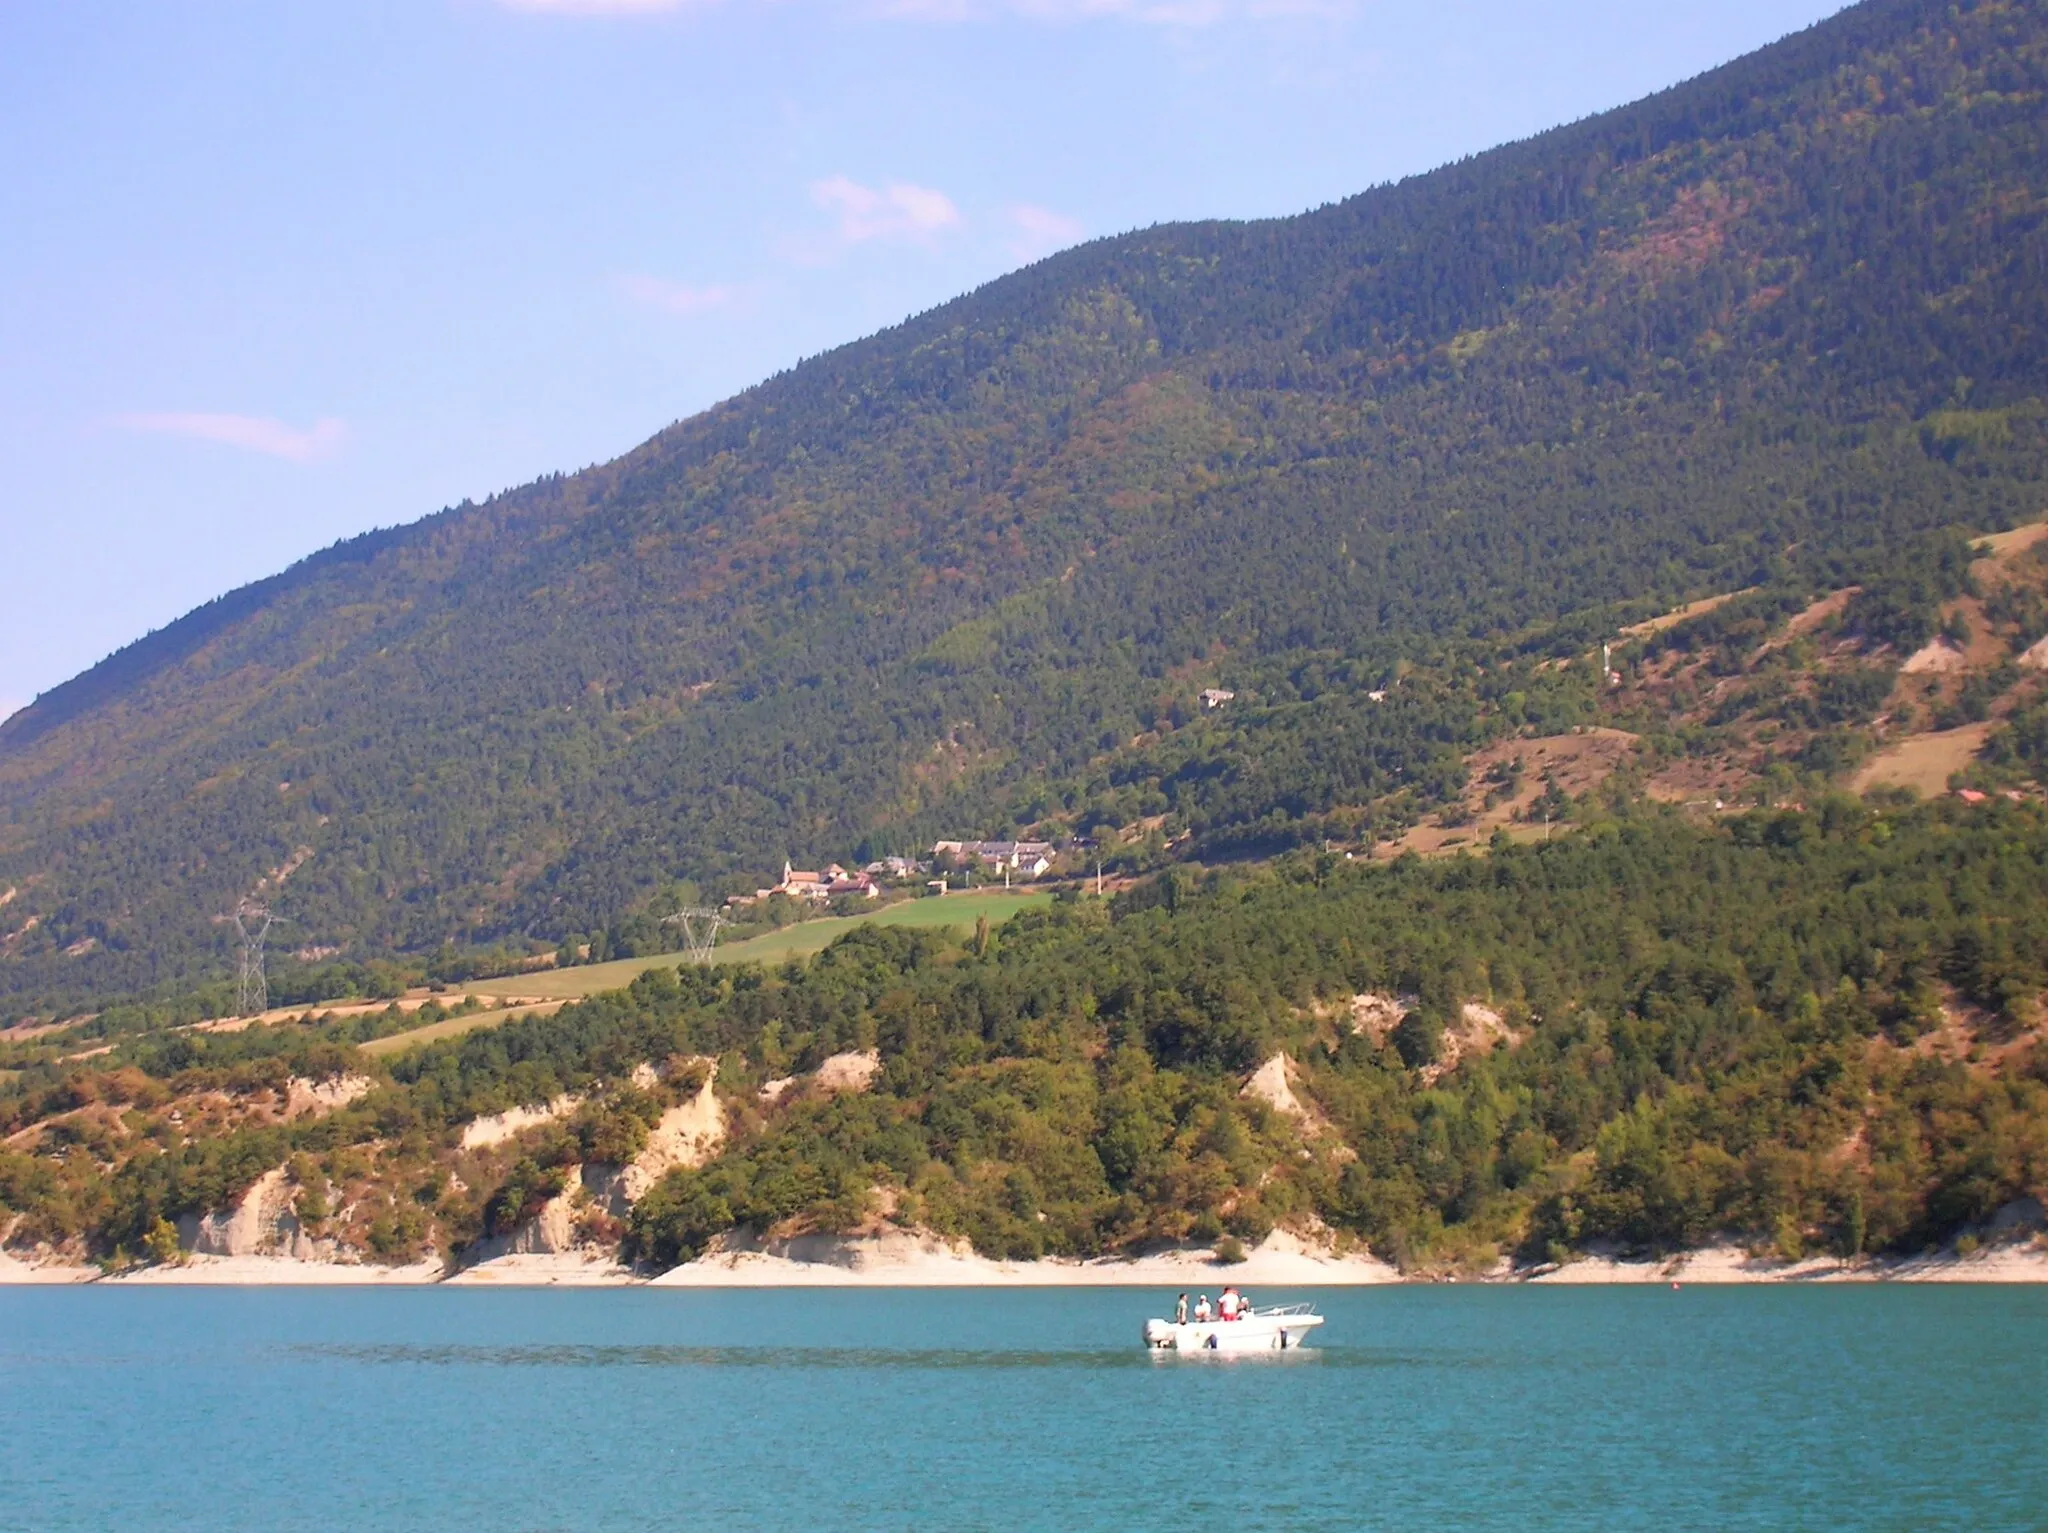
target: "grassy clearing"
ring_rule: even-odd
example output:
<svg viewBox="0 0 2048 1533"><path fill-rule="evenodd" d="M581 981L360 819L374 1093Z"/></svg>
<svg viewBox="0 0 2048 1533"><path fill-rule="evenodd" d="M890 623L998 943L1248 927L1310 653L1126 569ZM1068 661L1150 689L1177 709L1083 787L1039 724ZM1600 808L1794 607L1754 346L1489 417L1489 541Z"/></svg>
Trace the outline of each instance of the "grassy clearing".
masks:
<svg viewBox="0 0 2048 1533"><path fill-rule="evenodd" d="M562 1001L551 1001L539 1005L510 1007L450 1018L409 1031L375 1039L357 1046L363 1053L371 1056L390 1055L407 1049L474 1031L494 1028L512 1020L529 1016L547 1015L560 1008Z"/></svg>
<svg viewBox="0 0 2048 1533"><path fill-rule="evenodd" d="M720 962L780 962L792 957L806 957L822 950L850 930L859 925L970 929L984 916L995 926L1025 909L1050 902L1050 894L994 891L986 893L961 893L938 898L919 899L887 906L875 914L804 922L718 950Z"/></svg>
<svg viewBox="0 0 2048 1533"><path fill-rule="evenodd" d="M1665 631L1692 618L1710 612L1742 595L1746 595L1760 588L1752 586L1741 590L1702 598L1654 618L1620 629L1621 636L1628 638L1646 638Z"/></svg>
<svg viewBox="0 0 2048 1533"><path fill-rule="evenodd" d="M1050 902L1050 892L993 891L962 893L890 904L871 914L811 920L717 949L717 963L759 962L772 963L811 956L856 927L867 925L971 929L982 916L997 925L1024 909ZM678 965L686 955L675 952L558 970L546 970L470 983L463 989L478 996L552 1000L573 999L623 987L649 968Z"/></svg>

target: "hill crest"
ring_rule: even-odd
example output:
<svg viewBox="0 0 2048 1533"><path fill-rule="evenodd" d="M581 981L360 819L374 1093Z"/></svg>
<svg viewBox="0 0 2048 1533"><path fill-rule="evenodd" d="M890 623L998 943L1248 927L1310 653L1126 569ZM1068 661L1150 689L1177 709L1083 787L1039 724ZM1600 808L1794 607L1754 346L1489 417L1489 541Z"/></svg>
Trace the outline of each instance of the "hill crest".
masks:
<svg viewBox="0 0 2048 1533"><path fill-rule="evenodd" d="M183 618L0 725L0 884L20 890L1 936L0 1003L32 1010L217 981L227 956L217 915L299 851L288 910L307 944L367 956L507 940L550 945L641 913L675 883L750 887L783 860L1054 821L1079 829L1171 815L1223 853L1313 837L1335 811L1414 819L1456 796L1458 764L1498 723L1483 687L1460 704L1463 669L1578 654L1625 623L1716 591L1874 581L1913 539L1950 527L1990 530L2039 515L2044 432L2043 31L2039 7L1882 0L1642 102L1289 220L1172 226L1090 243L780 375L607 463L342 545ZM1176 722L1192 692L1217 683L1280 706L1218 756ZM1399 708L1369 711L1364 695L1421 666Z"/></svg>

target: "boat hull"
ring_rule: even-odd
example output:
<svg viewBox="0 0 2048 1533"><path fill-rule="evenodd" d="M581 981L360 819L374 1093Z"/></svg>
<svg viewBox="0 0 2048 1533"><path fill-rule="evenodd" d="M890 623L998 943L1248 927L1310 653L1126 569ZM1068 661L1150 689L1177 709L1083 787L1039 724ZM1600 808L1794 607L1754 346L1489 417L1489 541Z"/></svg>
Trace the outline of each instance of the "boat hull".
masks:
<svg viewBox="0 0 2048 1533"><path fill-rule="evenodd" d="M1290 1351L1303 1345L1325 1317L1309 1314L1267 1317L1256 1315L1246 1319L1179 1324L1161 1320L1148 1321L1145 1330L1146 1345L1153 1350L1210 1354Z"/></svg>

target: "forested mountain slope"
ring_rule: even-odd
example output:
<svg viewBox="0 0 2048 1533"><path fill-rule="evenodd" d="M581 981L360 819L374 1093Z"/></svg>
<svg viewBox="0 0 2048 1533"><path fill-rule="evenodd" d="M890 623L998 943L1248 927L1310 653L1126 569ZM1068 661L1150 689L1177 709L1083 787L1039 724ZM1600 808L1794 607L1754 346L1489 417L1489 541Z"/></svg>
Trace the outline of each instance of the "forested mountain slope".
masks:
<svg viewBox="0 0 2048 1533"><path fill-rule="evenodd" d="M1558 1261L1587 1246L1666 1251L1732 1238L1766 1253L1913 1254L1948 1241L2030 1241L2048 1185L2048 1053L2039 1006L2048 948L2048 816L2036 803L1875 809L1837 795L1811 813L1761 811L1700 827L1669 811L1621 804L1553 845L1497 845L1491 857L1353 864L1308 853L1192 879L1182 869L1110 903L1069 896L964 944L945 931L865 928L800 967L666 968L560 1012L370 1058L350 1046L366 1018L319 1017L234 1031L162 1030L0 1084L0 1250L54 1261L175 1262L196 1243L324 1261L477 1261L516 1246L672 1265L739 1229L751 1239L906 1229L963 1238L998 1258L1129 1253L1155 1242L1346 1234L1409 1269L1487 1271L1503 1256ZM693 1155L674 1153L683 1123L702 1136Z"/></svg>
<svg viewBox="0 0 2048 1533"><path fill-rule="evenodd" d="M1934 528L1993 529L2039 513L2048 422L2048 7L1879 0L1648 101L1293 219L1164 227L1081 247L767 382L609 463L345 544L191 615L44 697L0 733L0 1010L19 1014L219 975L226 951L217 914L260 887L289 915L292 942L358 954L587 930L637 906L669 878L751 884L786 855L848 856L863 842L1107 814L1121 765L1209 681L1285 696L1355 697L1449 644L1561 655L1682 598L1787 578L1846 584ZM1361 800L1415 770L1437 720L1358 708L1344 712L1342 757L1250 776L1218 816L1262 823Z"/></svg>

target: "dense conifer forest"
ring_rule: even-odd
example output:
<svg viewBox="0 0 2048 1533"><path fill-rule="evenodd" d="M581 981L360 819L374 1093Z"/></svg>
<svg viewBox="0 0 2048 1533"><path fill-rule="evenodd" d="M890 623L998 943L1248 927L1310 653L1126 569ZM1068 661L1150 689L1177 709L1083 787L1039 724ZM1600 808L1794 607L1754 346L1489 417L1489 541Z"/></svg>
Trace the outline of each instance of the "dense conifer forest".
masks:
<svg viewBox="0 0 2048 1533"><path fill-rule="evenodd" d="M651 970L632 986L558 1013L371 1061L351 1049L347 1024L145 1034L86 1064L33 1067L0 1097L0 1205L18 1212L14 1241L138 1258L178 1219L225 1207L271 1167L287 1166L302 1223L393 1261L507 1234L592 1168L630 1162L665 1109L714 1078L732 1128L725 1154L657 1182L621 1219L592 1203L587 1234L655 1267L687 1258L735 1226L852 1232L881 1218L964 1237L990 1256L1099 1255L1162 1239L1255 1242L1278 1224L1326 1226L1425 1271L1554 1259L1593 1242L1665 1251L1731 1232L1775 1253L1914 1251L1948 1239L2048 1180L2048 1052L2035 1041L2048 940L2048 820L2037 805L1875 807L1840 796L1810 811L1758 811L1706 829L1641 805L1588 806L1581 830L1549 845L1498 840L1488 855L1364 864L1303 852L1264 868L1165 877L1108 903L1073 898L972 939L876 928L852 933L805 967ZM479 1116L567 1094L582 1106L493 1152L468 1148L461 1129ZM279 1117L285 1082L364 1070L366 1094L322 1117ZM836 1092L800 1084L826 1058L863 1049L880 1056L870 1089ZM1292 1105L1245 1089L1247 1074L1278 1056Z"/></svg>
<svg viewBox="0 0 2048 1533"><path fill-rule="evenodd" d="M730 1236L917 1229L1009 1258L1126 1253L1159 1241L1247 1247L1280 1227L1437 1274L1736 1239L1763 1253L1904 1254L1978 1237L2048 1185L2048 5L1870 0L1803 34L1642 102L1292 219L1164 226L1079 247L768 381L617 459L340 545L143 639L0 726L0 1024L0 1247L116 1266L171 1260L256 1188L318 1260L477 1259L534 1233L658 1269ZM807 962L677 965L665 917L806 866L1020 832L1078 844L1050 901L1003 922L854 929ZM268 1018L238 1017L231 909L254 898L279 914ZM610 960L639 976L507 1002L472 982ZM689 1155L649 1149L690 1113L712 1136ZM781 896L745 910L764 932L796 912Z"/></svg>

